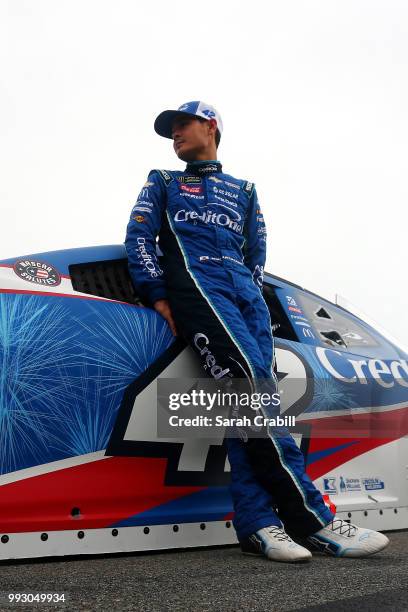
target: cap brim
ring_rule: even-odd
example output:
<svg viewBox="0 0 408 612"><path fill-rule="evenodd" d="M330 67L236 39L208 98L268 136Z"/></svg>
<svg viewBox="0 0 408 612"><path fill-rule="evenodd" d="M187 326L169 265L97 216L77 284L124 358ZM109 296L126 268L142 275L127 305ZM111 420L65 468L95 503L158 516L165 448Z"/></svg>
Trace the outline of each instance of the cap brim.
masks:
<svg viewBox="0 0 408 612"><path fill-rule="evenodd" d="M176 117L183 116L187 116L197 118L196 114L182 112L178 110L166 110L159 114L156 119L154 123L154 128L157 134L161 135L160 136L172 139L172 128L173 122Z"/></svg>

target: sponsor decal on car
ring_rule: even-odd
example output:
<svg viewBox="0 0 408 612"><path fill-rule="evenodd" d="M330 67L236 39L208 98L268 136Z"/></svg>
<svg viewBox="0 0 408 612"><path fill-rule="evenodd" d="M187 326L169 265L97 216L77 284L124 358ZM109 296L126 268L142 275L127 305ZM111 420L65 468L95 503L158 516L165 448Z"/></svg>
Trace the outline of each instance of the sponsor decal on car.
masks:
<svg viewBox="0 0 408 612"><path fill-rule="evenodd" d="M291 318L295 319L296 320L302 320L308 322L308 318L307 320L306 317L299 315L290 314Z"/></svg>
<svg viewBox="0 0 408 612"><path fill-rule="evenodd" d="M376 478L363 478L362 481L365 489L370 491L375 490L383 490L385 486L385 483L379 478L374 477Z"/></svg>
<svg viewBox="0 0 408 612"><path fill-rule="evenodd" d="M340 477L340 483L339 485L340 493L344 493L356 491L361 491L361 484L360 479L356 478L349 478L341 476Z"/></svg>
<svg viewBox="0 0 408 612"><path fill-rule="evenodd" d="M371 358L359 359L355 359L342 354L338 351L333 349L327 349L323 347L316 347L316 354L320 362L327 371L336 379L344 383L367 385L368 380L372 381L384 388L390 388L394 387L396 383L402 387L408 388L408 361L403 359L385 360Z"/></svg>
<svg viewBox="0 0 408 612"><path fill-rule="evenodd" d="M315 339L315 337L312 330L309 328L307 328L303 327L302 329L303 335L306 339L307 338Z"/></svg>
<svg viewBox="0 0 408 612"><path fill-rule="evenodd" d="M58 286L61 282L61 277L56 268L44 262L35 260L19 259L14 264L13 269L16 275L22 279L38 285L49 286Z"/></svg>
<svg viewBox="0 0 408 612"><path fill-rule="evenodd" d="M326 477L323 480L324 493L328 493L337 494L336 479L335 477Z"/></svg>
<svg viewBox="0 0 408 612"><path fill-rule="evenodd" d="M296 301L292 296L288 295L286 295L287 302L289 306L299 307Z"/></svg>

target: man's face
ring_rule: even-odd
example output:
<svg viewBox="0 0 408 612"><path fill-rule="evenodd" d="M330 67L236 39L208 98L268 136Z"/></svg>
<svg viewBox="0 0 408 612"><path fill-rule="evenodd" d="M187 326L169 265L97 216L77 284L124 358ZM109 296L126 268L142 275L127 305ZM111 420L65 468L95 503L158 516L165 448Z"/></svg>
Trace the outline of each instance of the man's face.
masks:
<svg viewBox="0 0 408 612"><path fill-rule="evenodd" d="M178 157L185 162L193 161L200 158L199 156L206 152L213 142L213 136L214 130L211 121L204 121L186 116L179 116L173 122L172 129L173 147Z"/></svg>

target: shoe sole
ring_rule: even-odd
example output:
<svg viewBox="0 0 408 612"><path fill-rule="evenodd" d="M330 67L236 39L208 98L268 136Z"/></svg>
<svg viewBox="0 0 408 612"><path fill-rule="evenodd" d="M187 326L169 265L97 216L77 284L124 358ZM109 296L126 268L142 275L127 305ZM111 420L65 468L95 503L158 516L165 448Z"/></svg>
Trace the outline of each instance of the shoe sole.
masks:
<svg viewBox="0 0 408 612"><path fill-rule="evenodd" d="M292 560L288 559L272 559L268 557L262 553L258 553L246 552L242 551L242 554L247 555L245 556L258 557L263 558L268 561L272 561L284 563L307 563L311 561L312 557L305 558L303 559L296 559Z"/></svg>
<svg viewBox="0 0 408 612"><path fill-rule="evenodd" d="M347 554L347 550L338 554L323 550L316 547L312 552L319 554L323 556L335 558L348 558L352 559L361 558L366 558L382 551L390 544L389 539L384 545L377 549L369 552L364 552L360 554L353 555Z"/></svg>
<svg viewBox="0 0 408 612"><path fill-rule="evenodd" d="M390 542L388 541L382 546L373 551L367 552L363 554L359 555L346 555L348 554L343 555L339 555L340 558L365 558L373 555L378 553L382 551L388 546Z"/></svg>

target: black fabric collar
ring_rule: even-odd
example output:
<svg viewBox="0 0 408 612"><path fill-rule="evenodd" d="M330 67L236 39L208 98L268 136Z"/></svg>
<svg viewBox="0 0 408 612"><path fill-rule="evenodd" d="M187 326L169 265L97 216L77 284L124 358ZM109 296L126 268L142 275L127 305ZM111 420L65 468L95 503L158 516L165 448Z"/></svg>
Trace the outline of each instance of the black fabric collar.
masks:
<svg viewBox="0 0 408 612"><path fill-rule="evenodd" d="M222 164L217 161L200 161L198 162L191 162L187 164L185 171L194 175L203 176L208 175L214 173L222 173Z"/></svg>

